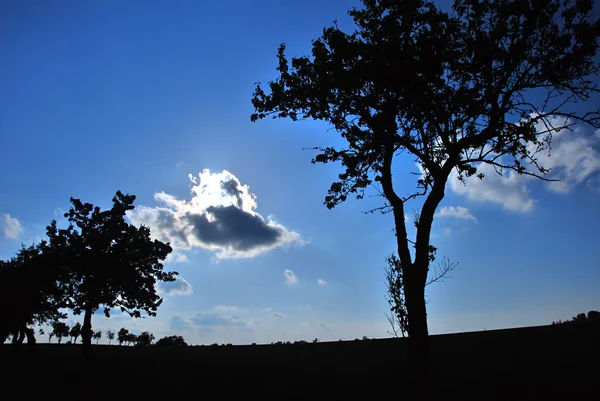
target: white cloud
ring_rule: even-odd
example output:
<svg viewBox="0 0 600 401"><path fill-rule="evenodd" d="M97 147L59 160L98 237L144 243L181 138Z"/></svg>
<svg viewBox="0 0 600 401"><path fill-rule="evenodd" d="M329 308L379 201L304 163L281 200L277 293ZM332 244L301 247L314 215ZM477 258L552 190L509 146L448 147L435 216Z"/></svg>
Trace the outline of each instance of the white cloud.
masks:
<svg viewBox="0 0 600 401"><path fill-rule="evenodd" d="M250 192L248 185L242 185L236 176L227 171L212 173L207 168L196 177L189 175L192 196L189 201L181 200L164 192L155 193L154 199L163 205L158 207L140 206L126 214L134 225L148 225L154 238L171 243L175 251L186 250L196 247L217 251L216 258L234 258L253 257L278 247L294 243L301 244L306 243L297 232L291 231L271 218L264 219L256 210L258 206L256 196Z"/></svg>
<svg viewBox="0 0 600 401"><path fill-rule="evenodd" d="M296 275L292 270L288 269L286 269L283 273L286 283L291 285L296 284L298 283L298 279Z"/></svg>
<svg viewBox="0 0 600 401"><path fill-rule="evenodd" d="M327 283L326 281L320 278L317 280L317 284L320 285L326 285Z"/></svg>
<svg viewBox="0 0 600 401"><path fill-rule="evenodd" d="M477 223L477 220L470 211L469 209L461 206L445 206L440 209L438 215L441 217L453 217L459 219L469 220Z"/></svg>
<svg viewBox="0 0 600 401"><path fill-rule="evenodd" d="M3 235L7 238L15 239L19 237L23 233L23 229L18 219L12 217L8 214L2 214L2 218L0 221L0 227L2 227Z"/></svg>
<svg viewBox="0 0 600 401"><path fill-rule="evenodd" d="M176 165L176 168L178 168L184 165L185 163L182 161L178 161Z"/></svg>
<svg viewBox="0 0 600 401"><path fill-rule="evenodd" d="M237 306L217 305L219 306L215 306L214 310L217 312L222 313L239 313L243 311L242 309Z"/></svg>
<svg viewBox="0 0 600 401"><path fill-rule="evenodd" d="M511 171L505 171L503 176L498 175L492 166L486 164L482 164L477 167L478 173L482 173L486 176L481 180L475 177L464 178L465 183L461 182L456 171L452 172L449 180L449 184L452 191L460 195L465 195L471 200L488 202L500 204L507 210L519 212L531 212L534 206L537 201L531 198L528 189L525 184L527 177L519 175Z"/></svg>
<svg viewBox="0 0 600 401"><path fill-rule="evenodd" d="M582 127L575 127L573 131L566 129L561 130L552 134L552 147L551 152L546 152L538 154L538 163L544 167L552 170L549 174L549 178L557 178L562 181L548 183L548 188L554 192L568 193L577 185L583 183L592 178L600 171L600 155L596 149L600 146L600 137L587 135L585 131ZM566 121L564 118L554 117L551 120L553 126L558 127L564 126ZM538 130L543 129L541 125Z"/></svg>
<svg viewBox="0 0 600 401"><path fill-rule="evenodd" d="M539 165L545 168L550 168L547 178L561 180L557 182L546 182L545 187L549 190L562 193L568 193L577 185L585 183L587 187L594 188L600 171L600 155L597 150L600 145L600 135L597 130L592 136L581 127L575 127L572 131L565 129L552 133L552 147L551 152L541 152L536 155ZM453 172L449 180L449 186L455 193L466 196L471 200L488 202L500 204L507 210L519 212L532 212L537 201L531 195L528 185L537 179L524 175L519 175L512 171L505 171L503 176L498 175L493 166L486 164L478 164L477 173L484 173L485 177L481 180L476 177L465 178L466 185L459 181L457 171ZM560 127L565 125L565 118L553 117L550 121L554 127ZM537 128L539 132L543 132L546 128L540 123ZM536 172L535 167L527 166L531 172ZM534 145L529 143L529 149L534 151Z"/></svg>
<svg viewBox="0 0 600 401"><path fill-rule="evenodd" d="M192 287L190 283L180 276L176 276L176 280L172 282L165 282L159 281L157 284L157 290L160 295L168 296L185 295L190 295L192 292Z"/></svg>

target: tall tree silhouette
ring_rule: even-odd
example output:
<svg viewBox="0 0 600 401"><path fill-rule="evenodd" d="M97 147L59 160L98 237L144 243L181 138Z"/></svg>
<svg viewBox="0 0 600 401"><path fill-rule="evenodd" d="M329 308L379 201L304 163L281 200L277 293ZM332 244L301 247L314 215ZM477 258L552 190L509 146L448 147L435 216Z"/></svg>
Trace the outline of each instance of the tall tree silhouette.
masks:
<svg viewBox="0 0 600 401"><path fill-rule="evenodd" d="M455 0L450 12L442 11L429 1L362 0L363 8L349 11L357 27L353 33L345 33L336 25L324 28L322 36L312 41L312 55L287 59L283 43L277 53L279 78L268 83L267 91L258 83L252 98L255 113L251 117L252 122L266 117L322 120L330 124L346 142L346 148L318 147L313 163L341 162L344 170L330 188L324 204L331 209L353 195L362 199L368 186L377 186L386 202L378 211L393 213L398 256L401 264L408 324L411 383L418 389L426 387L429 375L429 343L424 294L430 265L436 253L430 242L434 214L445 194L446 184L454 171L461 180L474 175L484 179L477 167L483 164L492 165L500 175L507 170L543 179L548 170L536 160L540 152L549 151L552 134L577 122L600 128L599 109L586 109L584 103L599 91L591 77L600 71L596 57L600 25L592 15L593 0L490 1ZM422 170L415 191L397 188L392 177L392 166L396 156L404 152L411 154ZM408 238L405 222L405 202L421 196L424 200L415 221L417 232L414 241Z"/></svg>
<svg viewBox="0 0 600 401"><path fill-rule="evenodd" d="M117 308L135 318L141 317L141 312L145 311L149 316L154 316L163 299L156 293L155 285L157 281L175 281L176 272L164 272L162 262L172 250L169 245L150 238L150 229L142 225L139 229L125 221L126 211L134 209L135 196L124 194L118 191L113 198L113 205L111 209L103 211L97 206L71 198L72 206L66 216L70 224L66 229L59 229L55 220L47 228L47 234L51 243L63 257L63 261L69 273L68 279L70 291L68 303L76 315L83 313L84 317L81 334L84 354L89 354L92 336L92 316L98 309L103 308L104 314L109 318L111 309Z"/></svg>

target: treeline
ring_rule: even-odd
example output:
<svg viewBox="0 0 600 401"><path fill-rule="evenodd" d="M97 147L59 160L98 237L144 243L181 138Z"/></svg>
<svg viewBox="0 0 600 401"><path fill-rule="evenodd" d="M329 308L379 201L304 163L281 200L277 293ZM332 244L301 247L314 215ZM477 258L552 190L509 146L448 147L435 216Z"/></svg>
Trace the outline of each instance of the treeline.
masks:
<svg viewBox="0 0 600 401"><path fill-rule="evenodd" d="M119 346L125 345L149 346L154 344L155 337L152 333L145 331L138 335L131 333L127 328L122 328L116 333L111 330L107 330L103 333L101 330L93 331L92 339L96 340L97 345L104 333L108 341L109 346L115 338ZM52 339L56 338L59 345L64 338L70 339L66 344L75 344L80 337L82 325L78 322L70 328L65 322L56 321L51 323L52 331L48 331L48 342L52 344ZM163 346L166 345L185 346L189 345L185 341L182 336L173 335L164 337L157 341L155 345ZM38 335L45 335L44 328L39 328ZM14 337L12 341L16 341Z"/></svg>
<svg viewBox="0 0 600 401"><path fill-rule="evenodd" d="M592 310L587 313L587 315L584 313L580 313L569 320L563 321L560 320L552 322L552 325L563 324L577 323L600 322L600 312Z"/></svg>
<svg viewBox="0 0 600 401"><path fill-rule="evenodd" d="M67 317L65 311L69 310L75 315L83 315L83 324L77 328L83 346L84 354L88 354L93 337L98 340L102 334L92 331L92 317L99 309L109 318L111 310L116 309L135 318L142 317L142 312L155 317L157 309L163 301L155 289L157 281L174 281L178 272L164 272L162 262L172 250L169 244L151 239L149 227L136 227L125 221L126 212L134 209L135 196L116 191L111 209L105 210L74 198L70 199L72 206L63 216L69 220L67 228L59 228L55 219L46 228L46 238L28 247L23 246L10 261L0 261L0 345L12 334L14 343L18 345L26 339L33 350L36 340L32 326L53 324L52 334L60 339L68 336L72 329L59 321ZM69 332L65 336L65 326Z"/></svg>

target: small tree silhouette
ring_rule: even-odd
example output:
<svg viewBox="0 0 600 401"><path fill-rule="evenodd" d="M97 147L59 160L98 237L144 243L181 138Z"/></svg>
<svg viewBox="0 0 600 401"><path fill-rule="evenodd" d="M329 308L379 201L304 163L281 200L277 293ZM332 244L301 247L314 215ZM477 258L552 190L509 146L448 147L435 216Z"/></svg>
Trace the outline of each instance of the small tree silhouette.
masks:
<svg viewBox="0 0 600 401"><path fill-rule="evenodd" d="M92 338L96 340L96 343L97 345L102 336L102 333L99 329L98 331L94 331L92 335Z"/></svg>
<svg viewBox="0 0 600 401"><path fill-rule="evenodd" d="M57 338L59 345L64 337L69 337L70 330L68 325L67 324L63 322L56 321L52 323L53 332L54 336Z"/></svg>
<svg viewBox="0 0 600 401"><path fill-rule="evenodd" d="M155 338L153 334L148 332L149 331L144 331L146 332L143 332L135 339L136 345L141 346L150 346L154 340L154 338Z"/></svg>
<svg viewBox="0 0 600 401"><path fill-rule="evenodd" d="M129 331L127 329L123 328L121 328L118 333L117 336L117 340L120 346L124 343L126 343L129 335Z"/></svg>
<svg viewBox="0 0 600 401"><path fill-rule="evenodd" d="M69 336L71 337L72 341L72 343L76 343L77 339L81 334L81 325L78 321L71 329L69 332Z"/></svg>
<svg viewBox="0 0 600 401"><path fill-rule="evenodd" d="M107 337L109 341L109 345L110 345L112 340L114 340L115 334L115 333L110 330L106 331Z"/></svg>

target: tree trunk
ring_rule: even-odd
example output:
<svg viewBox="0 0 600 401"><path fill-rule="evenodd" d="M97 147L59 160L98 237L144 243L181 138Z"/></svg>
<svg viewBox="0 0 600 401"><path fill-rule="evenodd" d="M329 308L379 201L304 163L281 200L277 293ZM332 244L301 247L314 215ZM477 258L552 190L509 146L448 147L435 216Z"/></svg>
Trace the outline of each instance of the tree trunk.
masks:
<svg viewBox="0 0 600 401"><path fill-rule="evenodd" d="M25 334L27 338L28 353L30 357L31 357L35 356L36 348L36 342L35 333L34 329L25 327Z"/></svg>
<svg viewBox="0 0 600 401"><path fill-rule="evenodd" d="M93 312L91 308L86 308L84 316L84 322L81 330L82 346L82 350L84 357L90 356L91 352L92 328L91 321Z"/></svg>
<svg viewBox="0 0 600 401"><path fill-rule="evenodd" d="M409 352L409 381L412 394L422 394L428 388L430 373L430 348L425 299L425 286L413 278L406 280L410 275L405 278L404 286L406 306L408 314Z"/></svg>

